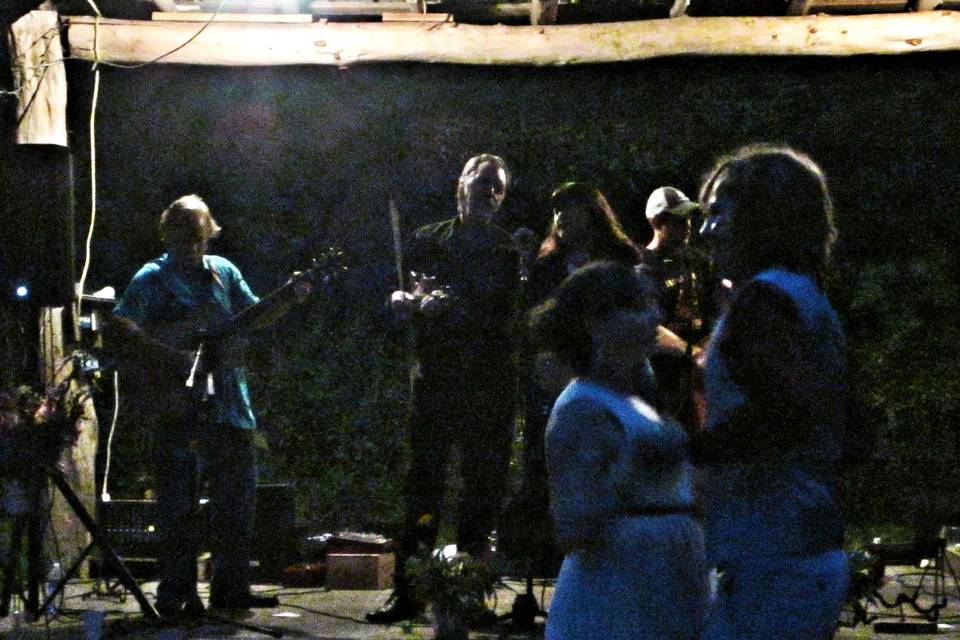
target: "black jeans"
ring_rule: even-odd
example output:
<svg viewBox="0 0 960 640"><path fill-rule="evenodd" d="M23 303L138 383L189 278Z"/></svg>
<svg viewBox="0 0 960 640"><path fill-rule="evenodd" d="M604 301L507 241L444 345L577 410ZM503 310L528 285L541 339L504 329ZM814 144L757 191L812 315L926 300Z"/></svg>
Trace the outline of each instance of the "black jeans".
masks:
<svg viewBox="0 0 960 640"><path fill-rule="evenodd" d="M397 562L398 584L403 580L403 562L421 547L432 549L435 544L442 500L446 489L447 467L453 446L460 446L462 486L458 510L457 541L459 550L480 556L488 547L488 535L496 526L505 492L512 442L517 382L512 368L491 366L492 371L451 376L423 377L416 367L411 375L411 405L408 425L412 459L405 486L406 506L405 527Z"/></svg>
<svg viewBox="0 0 960 640"><path fill-rule="evenodd" d="M212 424L205 428L201 437L194 441L182 433L170 432L157 436L155 447L159 535L160 539L158 600L183 600L197 594L197 562L201 541L198 503L203 479L208 483L210 545L213 562L212 592L225 594L246 593L249 587L248 568L254 519L257 467L252 431L223 424Z"/></svg>

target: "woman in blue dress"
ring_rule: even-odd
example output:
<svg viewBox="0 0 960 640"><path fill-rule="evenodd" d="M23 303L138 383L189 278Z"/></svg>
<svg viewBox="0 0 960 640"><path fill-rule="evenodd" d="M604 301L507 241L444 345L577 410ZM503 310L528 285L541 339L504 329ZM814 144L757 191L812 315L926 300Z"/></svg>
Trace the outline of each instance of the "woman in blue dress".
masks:
<svg viewBox="0 0 960 640"><path fill-rule="evenodd" d="M713 330L705 372L707 411L705 429L694 450L704 466L705 523L709 561L719 572L718 593L709 613L706 640L792 639L814 640L832 638L847 586L846 556L842 550L843 524L835 493L837 463L841 452L845 366L843 333L835 312L820 287L820 277L835 236L830 196L821 170L809 157L786 147L755 144L718 161L700 194L708 216L701 235L708 241L715 270L732 285L732 299Z"/></svg>
<svg viewBox="0 0 960 640"><path fill-rule="evenodd" d="M636 381L645 368L659 322L651 291L629 266L606 262L589 264L566 279L549 299L532 313L533 336L570 366L576 376L556 400L547 428L546 450L551 506L557 541L565 555L548 616L546 634L547 640L642 639L674 640L697 638L702 627L707 591L702 528L695 517L691 466L686 457L686 436L679 426L663 421L652 407L635 395Z"/></svg>

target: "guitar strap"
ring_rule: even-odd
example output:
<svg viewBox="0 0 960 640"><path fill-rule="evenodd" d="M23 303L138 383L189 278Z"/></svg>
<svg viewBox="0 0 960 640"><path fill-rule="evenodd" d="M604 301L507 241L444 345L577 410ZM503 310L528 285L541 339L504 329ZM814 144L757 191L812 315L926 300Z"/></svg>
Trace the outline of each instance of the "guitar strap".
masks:
<svg viewBox="0 0 960 640"><path fill-rule="evenodd" d="M206 270L210 273L212 278L217 285L223 290L225 290L225 286L223 281L220 275L214 267L214 266L209 263L207 258L208 257L204 256L203 261Z"/></svg>

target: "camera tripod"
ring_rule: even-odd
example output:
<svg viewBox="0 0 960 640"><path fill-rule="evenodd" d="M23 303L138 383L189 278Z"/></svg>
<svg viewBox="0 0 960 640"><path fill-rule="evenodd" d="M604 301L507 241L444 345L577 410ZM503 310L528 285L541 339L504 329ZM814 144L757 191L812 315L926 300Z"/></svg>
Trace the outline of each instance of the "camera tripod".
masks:
<svg viewBox="0 0 960 640"><path fill-rule="evenodd" d="M99 549L117 573L121 583L136 599L145 618L155 622L161 618L114 549L107 535L101 530L67 481L63 472L54 465L46 465L43 474L60 493L91 536L91 541L52 590L41 603L39 598L41 575L41 550L43 523L39 498L44 485L36 479L27 480L31 506L30 512L18 518L14 525L10 546L10 553L5 570L4 582L0 594L0 617L8 616L20 550L25 536L27 540L28 553L27 571L26 610L37 619L60 594L69 580L76 576L82 563L95 547Z"/></svg>
<svg viewBox="0 0 960 640"><path fill-rule="evenodd" d="M146 620L154 625L162 619L113 547L107 534L99 527L69 484L63 472L51 464L44 471L45 476L61 494L92 537L91 541L52 590L41 602L40 592L42 556L43 516L39 507L41 494L45 485L37 479L27 480L31 507L28 513L17 518L13 530L0 598L0 618L9 615L20 552L25 537L27 541L27 582L24 600L27 612L37 620L63 591L67 583L76 576L83 562L95 548L99 548L107 565L115 572L120 583L137 601ZM235 627L279 638L283 633L275 628L251 624L210 613L204 612L203 619L212 623Z"/></svg>

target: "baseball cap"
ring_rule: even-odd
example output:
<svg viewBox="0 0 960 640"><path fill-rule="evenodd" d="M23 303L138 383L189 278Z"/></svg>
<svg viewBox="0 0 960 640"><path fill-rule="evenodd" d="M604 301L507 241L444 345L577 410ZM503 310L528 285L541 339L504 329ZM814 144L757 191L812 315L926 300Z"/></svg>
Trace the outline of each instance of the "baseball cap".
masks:
<svg viewBox="0 0 960 640"><path fill-rule="evenodd" d="M665 213L681 217L685 217L699 208L699 204L690 200L684 193L674 187L664 186L656 189L649 197L646 204L646 217L649 222L658 215Z"/></svg>

